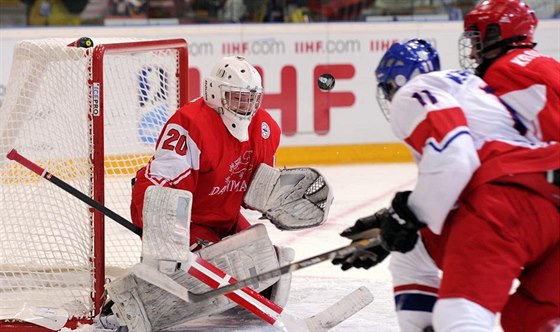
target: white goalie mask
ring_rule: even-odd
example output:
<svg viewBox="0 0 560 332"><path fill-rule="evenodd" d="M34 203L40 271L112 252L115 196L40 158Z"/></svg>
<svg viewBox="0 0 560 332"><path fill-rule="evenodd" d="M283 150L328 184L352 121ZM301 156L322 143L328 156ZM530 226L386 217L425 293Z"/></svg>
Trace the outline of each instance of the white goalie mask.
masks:
<svg viewBox="0 0 560 332"><path fill-rule="evenodd" d="M255 113L261 104L263 93L261 76L254 67L247 62L243 56L230 56L225 57L216 64L209 75L204 81L204 99L207 104L218 112L231 135L243 142L249 140L248 128Z"/></svg>

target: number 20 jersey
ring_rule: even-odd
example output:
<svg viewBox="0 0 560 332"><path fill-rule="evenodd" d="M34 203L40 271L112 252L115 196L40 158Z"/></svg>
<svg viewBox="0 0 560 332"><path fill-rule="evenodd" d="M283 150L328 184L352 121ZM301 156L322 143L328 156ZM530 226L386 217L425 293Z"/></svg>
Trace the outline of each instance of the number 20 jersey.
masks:
<svg viewBox="0 0 560 332"><path fill-rule="evenodd" d="M131 211L133 221L137 226L142 226L141 214L145 189L152 184L190 191L193 195L191 223L214 229L221 236L230 235L238 220L243 197L254 173L262 162L274 167L275 154L279 145L281 132L279 126L266 110L262 108L258 109L251 121L249 128L249 140L242 143L229 133L218 113L203 102L203 98L198 98L179 109L164 126L158 139L154 156L146 166L137 172L132 198Z"/></svg>
<svg viewBox="0 0 560 332"><path fill-rule="evenodd" d="M391 126L394 134L406 143L412 152L418 165L418 180L407 204L420 220L426 223L434 233L439 234L447 215L467 187L472 188L481 184L512 174L542 172L560 167L560 144L545 144L521 135L519 128L520 122L514 113L510 112L479 77L464 71L440 71L418 75L397 91L391 103Z"/></svg>

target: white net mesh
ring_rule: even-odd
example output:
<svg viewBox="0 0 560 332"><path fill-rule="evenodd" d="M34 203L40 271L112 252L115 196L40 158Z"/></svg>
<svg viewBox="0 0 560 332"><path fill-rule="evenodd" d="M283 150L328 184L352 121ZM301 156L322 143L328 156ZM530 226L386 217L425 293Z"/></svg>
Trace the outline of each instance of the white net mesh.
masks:
<svg viewBox="0 0 560 332"><path fill-rule="evenodd" d="M49 39L20 42L16 47L5 99L0 110L0 307L16 307L26 303L37 306L63 307L76 317L86 317L92 313L93 265L93 242L92 213L87 205L51 183L12 161L6 159L7 152L14 148L21 154L85 194L91 195L93 190L92 177L91 149L98 148L92 144L90 106L92 102L92 81L93 49L67 47L69 40ZM105 171L105 206L130 221L129 211L131 187L130 181L136 171L145 165L151 154L160 129L169 116L178 106L177 49L170 48L166 50L125 53L105 53L103 60ZM115 273L139 261L141 244L138 236L105 217L105 264L108 274Z"/></svg>

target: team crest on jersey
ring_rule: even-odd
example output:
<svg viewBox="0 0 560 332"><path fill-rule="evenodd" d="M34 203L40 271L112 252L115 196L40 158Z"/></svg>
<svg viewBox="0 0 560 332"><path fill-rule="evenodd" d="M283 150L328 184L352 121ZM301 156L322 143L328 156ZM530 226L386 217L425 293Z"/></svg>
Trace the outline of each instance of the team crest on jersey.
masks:
<svg viewBox="0 0 560 332"><path fill-rule="evenodd" d="M253 170L253 166L251 162L253 152L254 151L250 150L243 153L243 155L239 157L229 165L230 175L225 178L225 184L222 186L215 186L210 193L210 196L217 195L222 195L229 192L245 192L248 186L246 178L245 180L245 175Z"/></svg>
<svg viewBox="0 0 560 332"><path fill-rule="evenodd" d="M264 139L268 139L270 136L270 129L269 125L265 122L262 122L261 127L261 132L262 136Z"/></svg>

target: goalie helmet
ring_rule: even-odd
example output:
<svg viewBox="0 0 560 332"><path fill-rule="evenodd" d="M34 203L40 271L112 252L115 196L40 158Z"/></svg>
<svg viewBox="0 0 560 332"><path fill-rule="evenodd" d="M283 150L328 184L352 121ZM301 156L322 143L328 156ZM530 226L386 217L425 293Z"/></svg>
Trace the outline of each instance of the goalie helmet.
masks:
<svg viewBox="0 0 560 332"><path fill-rule="evenodd" d="M533 40L534 32L538 22L535 12L529 5L519 0L486 0L480 2L474 9L465 15L464 22L464 32L459 39L459 59L461 67L468 70L477 69L477 74L482 75L491 62L512 48L532 48L536 45Z"/></svg>
<svg viewBox="0 0 560 332"><path fill-rule="evenodd" d="M229 56L222 59L214 66L209 76L204 79L204 99L207 104L218 112L229 132L240 141L243 142L248 140L248 128L252 118L260 106L262 101L263 91L260 75L255 68L246 61L244 57L238 56Z"/></svg>
<svg viewBox="0 0 560 332"><path fill-rule="evenodd" d="M389 102L393 97L397 90L418 74L431 72L440 70L440 62L437 50L427 41L420 39L413 39L403 43L394 43L386 52L382 58L376 70L376 75L378 83L377 90L377 100L382 111L387 119L390 117Z"/></svg>

